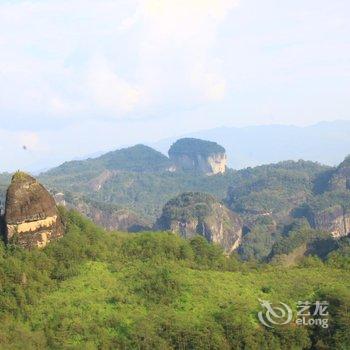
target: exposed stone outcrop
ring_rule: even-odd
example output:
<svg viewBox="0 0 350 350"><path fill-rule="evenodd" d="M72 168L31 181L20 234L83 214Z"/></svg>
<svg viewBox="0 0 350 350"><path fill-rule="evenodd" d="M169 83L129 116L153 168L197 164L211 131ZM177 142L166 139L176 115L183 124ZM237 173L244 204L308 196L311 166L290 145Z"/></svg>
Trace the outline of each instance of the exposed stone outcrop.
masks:
<svg viewBox="0 0 350 350"><path fill-rule="evenodd" d="M4 221L5 221L5 231L6 241L17 243L26 248L43 247L51 241L60 238L63 234L63 227L59 213L53 198L45 188L32 177L22 172L18 172L13 175L11 183L7 191Z"/></svg>
<svg viewBox="0 0 350 350"><path fill-rule="evenodd" d="M213 175L226 172L227 158L224 148L216 143L197 139L187 138L176 141L169 150L169 155L170 159L174 164L176 170L188 171L201 173L207 175Z"/></svg>
<svg viewBox="0 0 350 350"><path fill-rule="evenodd" d="M128 208L122 208L112 204L89 201L81 197L70 198L70 201L67 201L63 193L55 193L54 198L57 204L67 207L69 209L75 209L90 219L96 224L108 230L113 231L111 230L130 232L136 232L150 230L152 225Z"/></svg>
<svg viewBox="0 0 350 350"><path fill-rule="evenodd" d="M137 232L151 229L150 226L135 213L129 209L123 208L113 208L113 206L107 206L107 205L103 208L82 202L78 202L75 207L79 212L85 215L89 218L95 223L103 227L108 230L113 230L129 232Z"/></svg>
<svg viewBox="0 0 350 350"><path fill-rule="evenodd" d="M336 205L320 211L311 211L308 215L308 219L312 227L316 229L331 233L335 238L339 238L350 234L350 213L345 210L341 205Z"/></svg>
<svg viewBox="0 0 350 350"><path fill-rule="evenodd" d="M117 171L104 170L99 176L98 176L89 181L88 186L94 191L99 191L107 181L111 179L117 172Z"/></svg>
<svg viewBox="0 0 350 350"><path fill-rule="evenodd" d="M231 211L211 196L207 194L190 192L181 195L168 202L163 209L162 216L157 220L156 229L169 230L180 235L185 238L191 238L197 235L202 235L209 241L220 245L225 251L228 254L232 253L239 245L241 241L243 224L239 216Z"/></svg>

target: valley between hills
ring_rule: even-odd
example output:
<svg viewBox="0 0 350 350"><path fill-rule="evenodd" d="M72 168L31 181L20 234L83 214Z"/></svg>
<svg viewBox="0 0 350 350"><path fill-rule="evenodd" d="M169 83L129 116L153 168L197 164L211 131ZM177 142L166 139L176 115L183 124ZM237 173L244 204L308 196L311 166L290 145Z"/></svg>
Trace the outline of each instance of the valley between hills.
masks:
<svg viewBox="0 0 350 350"><path fill-rule="evenodd" d="M0 273L1 290L0 305L0 344L3 349L27 348L32 349L265 349L346 349L350 346L349 330L350 284L350 157L334 168L310 161L288 161L239 170L228 169L225 149L216 143L197 139L180 139L170 148L168 157L147 146L140 145L111 152L97 158L65 163L35 177L20 171L0 176L0 187L2 199ZM300 299L315 305L320 299L329 302L329 328L315 326L298 326L295 320L271 329L259 323L260 300L287 303L295 315Z"/></svg>

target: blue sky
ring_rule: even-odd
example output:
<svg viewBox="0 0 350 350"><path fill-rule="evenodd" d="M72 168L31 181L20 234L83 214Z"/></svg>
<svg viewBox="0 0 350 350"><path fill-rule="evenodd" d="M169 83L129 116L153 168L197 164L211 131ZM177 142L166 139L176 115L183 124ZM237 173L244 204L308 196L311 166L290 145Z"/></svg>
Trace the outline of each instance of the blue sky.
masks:
<svg viewBox="0 0 350 350"><path fill-rule="evenodd" d="M350 119L350 22L350 2L346 0L286 0L141 0L137 1L83 0L2 1L0 3L0 147L2 153L0 171L6 170L43 168L79 156L141 142L149 142L194 131L222 126L240 126L266 124L283 124L306 125L323 120Z"/></svg>

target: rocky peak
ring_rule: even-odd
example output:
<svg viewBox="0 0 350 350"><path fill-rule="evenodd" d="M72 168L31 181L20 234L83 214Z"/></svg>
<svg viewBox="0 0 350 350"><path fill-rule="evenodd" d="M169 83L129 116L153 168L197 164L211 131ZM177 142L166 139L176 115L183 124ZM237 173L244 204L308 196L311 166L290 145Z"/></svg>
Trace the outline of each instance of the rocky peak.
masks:
<svg viewBox="0 0 350 350"><path fill-rule="evenodd" d="M7 191L6 200L4 222L5 220L5 228L6 242L16 241L20 245L27 248L38 247L43 247L49 242L62 236L63 234L63 228L60 216L53 198L49 193L36 179L25 173L21 172L17 172L13 175L11 183Z"/></svg>
<svg viewBox="0 0 350 350"><path fill-rule="evenodd" d="M183 138L174 143L169 150L169 154L170 160L174 163L176 170L189 171L201 173L207 175L214 175L220 173L224 173L226 170L227 162L227 158L225 150L223 147L214 142L207 141L193 138Z"/></svg>
<svg viewBox="0 0 350 350"><path fill-rule="evenodd" d="M235 250L239 245L241 241L243 224L239 216L231 211L213 197L205 193L189 192L181 195L171 200L164 206L162 216L157 220L156 229L169 230L185 238L191 238L197 235L203 236L210 242L218 244L229 254Z"/></svg>

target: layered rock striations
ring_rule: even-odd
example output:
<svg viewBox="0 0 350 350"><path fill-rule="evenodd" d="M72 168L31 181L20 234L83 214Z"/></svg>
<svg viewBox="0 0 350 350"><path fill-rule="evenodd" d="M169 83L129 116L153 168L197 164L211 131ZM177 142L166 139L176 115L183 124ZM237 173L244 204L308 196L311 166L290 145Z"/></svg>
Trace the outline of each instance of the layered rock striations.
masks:
<svg viewBox="0 0 350 350"><path fill-rule="evenodd" d="M311 226L316 229L331 233L334 238L339 238L350 234L350 213L345 208L340 205L335 205L319 211L315 211L311 210L308 215L308 218Z"/></svg>
<svg viewBox="0 0 350 350"><path fill-rule="evenodd" d="M126 208L118 208L112 205L102 205L98 203L88 203L80 201L81 202L76 202L75 208L81 213L85 215L95 223L99 225L108 230L113 230L129 232L137 232L146 230L150 230L151 225L141 218L134 212Z"/></svg>
<svg viewBox="0 0 350 350"><path fill-rule="evenodd" d="M29 175L21 172L18 172L13 175L11 183L7 191L4 220L5 224L5 237L7 242L14 242L26 248L43 247L51 241L61 237L64 231L60 216L53 197L49 193L42 185Z"/></svg>
<svg viewBox="0 0 350 350"><path fill-rule="evenodd" d="M227 158L225 150L223 147L214 142L191 138L183 138L174 143L169 150L169 156L174 165L176 170L188 171L195 172L207 175L213 175L226 172Z"/></svg>
<svg viewBox="0 0 350 350"><path fill-rule="evenodd" d="M201 235L209 241L219 245L229 254L233 252L239 245L241 241L243 224L239 216L228 209L224 205L220 203L213 197L207 194L201 193L189 192L181 195L171 200L165 205L161 217L157 220L156 229L169 230L185 238L191 238L197 235Z"/></svg>
<svg viewBox="0 0 350 350"><path fill-rule="evenodd" d="M53 196L58 206L59 205L63 206L69 209L75 209L98 225L110 231L114 231L137 232L150 230L153 225L137 214L131 209L109 203L106 203L89 200L87 198L83 197L68 195L68 201L64 193L57 193Z"/></svg>

